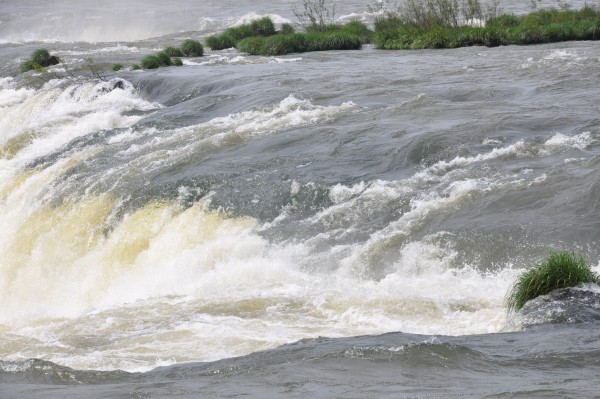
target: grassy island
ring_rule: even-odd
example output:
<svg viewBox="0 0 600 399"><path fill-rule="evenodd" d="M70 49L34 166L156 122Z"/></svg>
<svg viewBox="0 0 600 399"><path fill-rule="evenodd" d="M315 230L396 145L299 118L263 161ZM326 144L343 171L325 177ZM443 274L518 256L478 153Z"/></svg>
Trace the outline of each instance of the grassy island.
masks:
<svg viewBox="0 0 600 399"><path fill-rule="evenodd" d="M356 50L361 48L363 43L370 42L373 33L363 24L359 22L351 22L344 25L337 25L333 24L327 25L321 28L314 27L309 29L305 32L297 33L282 33L266 37L250 37L242 40L236 44L237 49L243 52L253 55L275 56L291 53L297 53L315 51L338 50Z"/></svg>
<svg viewBox="0 0 600 399"><path fill-rule="evenodd" d="M227 29L221 34L207 37L204 43L213 50L219 50L234 47L243 52L253 55L261 55L270 56L313 51L336 50L351 50L360 49L363 44L371 41L373 33L365 24L355 21L343 25L335 24L316 24L307 26L305 32L296 32L291 24L283 24L280 30L276 32L274 24L270 18L264 17L250 23Z"/></svg>
<svg viewBox="0 0 600 399"><path fill-rule="evenodd" d="M551 252L547 258L541 262L533 266L519 277L507 297L507 305L509 310L518 310L522 308L526 302L539 296L547 294L554 290L562 288L573 287L585 283L591 283L600 284L600 276L593 272L584 258L568 251L561 251L557 252Z"/></svg>
<svg viewBox="0 0 600 399"><path fill-rule="evenodd" d="M537 44L555 42L575 40L600 40L600 12L590 7L585 7L577 11L549 9L536 11L522 16L510 15L502 15L490 18L486 21L484 26L459 25L455 23L435 23L428 26L417 24L413 21L396 14L390 14L376 21L373 41L376 47L382 49L426 49L453 48L477 45L488 46Z"/></svg>
<svg viewBox="0 0 600 399"><path fill-rule="evenodd" d="M274 35L277 33L273 22L269 17L263 17L246 24L226 29L222 34L206 37L205 44L213 50L220 50L228 48L236 47L236 44L243 39L251 37L264 37Z"/></svg>

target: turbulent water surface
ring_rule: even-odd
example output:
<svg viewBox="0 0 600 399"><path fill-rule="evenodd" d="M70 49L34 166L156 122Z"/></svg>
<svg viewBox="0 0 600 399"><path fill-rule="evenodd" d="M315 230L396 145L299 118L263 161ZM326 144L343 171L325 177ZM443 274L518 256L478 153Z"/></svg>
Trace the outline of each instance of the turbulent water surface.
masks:
<svg viewBox="0 0 600 399"><path fill-rule="evenodd" d="M368 44L359 51L309 53L275 57L246 56L231 48L184 60L184 66L142 71L110 72L113 62L129 66L145 56L190 37L198 39L265 14L279 23L294 21L291 1L252 2L148 1L4 1L0 8L0 398L191 397L228 397L246 394L255 397L595 397L600 381L599 287L589 286L541 302L529 313L507 316L504 298L519 272L554 248L577 249L599 270L600 217L599 42L574 42L525 47L471 48L428 51L381 51ZM50 68L50 74L19 74L19 64L40 46L61 57L67 64ZM370 19L363 1L337 2L338 19ZM93 76L86 67L90 58L105 71ZM518 2L505 5L508 10L527 11Z"/></svg>

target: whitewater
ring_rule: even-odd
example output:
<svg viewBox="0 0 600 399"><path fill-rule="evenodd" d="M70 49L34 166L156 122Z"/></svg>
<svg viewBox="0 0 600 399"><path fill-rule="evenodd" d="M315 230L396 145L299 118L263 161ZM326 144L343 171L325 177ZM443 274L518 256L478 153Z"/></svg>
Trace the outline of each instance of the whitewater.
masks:
<svg viewBox="0 0 600 399"><path fill-rule="evenodd" d="M189 38L199 39L268 14L278 24L295 22L291 1L263 2L109 1L98 4L65 0L56 2L0 2L0 397L227 397L244 394L254 397L594 397L600 365L597 301L580 308L558 303L533 320L507 313L505 298L518 274L555 248L579 251L600 273L600 200L597 71L600 49L597 42L570 42L535 46L475 47L447 50L383 51L366 44L361 50L295 54L278 57L249 56L234 49L207 51L203 57L185 58L183 67L112 72L110 64L133 65L146 55ZM51 77L19 73L19 64L40 46L61 57L67 64L50 67ZM371 22L373 17L361 1L336 3L336 19ZM70 70L84 69L90 61L105 68L101 75L71 75ZM527 5L506 1L507 11L526 12ZM581 288L588 296L600 295L596 286ZM568 307L570 316L557 319Z"/></svg>

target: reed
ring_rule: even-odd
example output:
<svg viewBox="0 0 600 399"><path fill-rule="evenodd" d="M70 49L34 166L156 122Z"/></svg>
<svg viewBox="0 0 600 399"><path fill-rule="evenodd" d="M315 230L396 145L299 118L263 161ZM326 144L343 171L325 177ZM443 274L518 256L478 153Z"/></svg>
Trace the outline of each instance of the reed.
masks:
<svg viewBox="0 0 600 399"><path fill-rule="evenodd" d="M333 23L335 20L335 2L330 6L327 4L329 0L302 0L298 2L302 5L294 4L293 3L292 10L301 25L307 30L325 30L327 25Z"/></svg>
<svg viewBox="0 0 600 399"><path fill-rule="evenodd" d="M557 289L571 287L584 283L600 284L600 277L592 271L584 258L572 252L566 251L552 251L546 259L532 267L520 276L507 296L506 300L508 309L515 311L521 309L525 304L528 301Z"/></svg>

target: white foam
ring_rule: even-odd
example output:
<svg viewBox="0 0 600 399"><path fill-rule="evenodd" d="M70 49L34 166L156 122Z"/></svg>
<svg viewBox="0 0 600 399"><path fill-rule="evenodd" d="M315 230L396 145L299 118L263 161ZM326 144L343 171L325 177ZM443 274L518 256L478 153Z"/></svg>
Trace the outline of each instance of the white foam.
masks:
<svg viewBox="0 0 600 399"><path fill-rule="evenodd" d="M94 54L98 54L111 53L111 54L118 53L120 54L127 53L137 54L144 53L151 51L160 51L163 49L159 48L149 49L145 48L141 48L134 46L125 45L121 43L116 44L105 47L95 48L83 50L61 50L59 55L62 56L67 55L74 56L78 56Z"/></svg>
<svg viewBox="0 0 600 399"><path fill-rule="evenodd" d="M255 64L266 64L270 63L275 64L288 63L301 61L302 57L292 57L288 58L278 57L248 56L241 55L237 52L226 54L222 52L229 52L229 49L218 52L220 54L209 54L201 60L195 60L186 59L182 60L185 65L198 65L202 66L221 65L232 65Z"/></svg>
<svg viewBox="0 0 600 399"><path fill-rule="evenodd" d="M274 24L278 25L286 23L290 23L291 21L277 14L268 14L260 15L254 12L250 12L239 17L233 22L232 26L239 26L245 24L251 23L253 21L264 17L268 17L272 20Z"/></svg>
<svg viewBox="0 0 600 399"><path fill-rule="evenodd" d="M573 148L582 150L588 148L596 141L590 132L584 132L579 134L571 136L565 135L561 133L557 133L545 142L545 146L548 147L547 150L550 151L555 148Z"/></svg>
<svg viewBox="0 0 600 399"><path fill-rule="evenodd" d="M16 105L23 102L34 94L34 90L26 88L15 88L14 79L9 77L0 79L0 108L3 108Z"/></svg>
<svg viewBox="0 0 600 399"><path fill-rule="evenodd" d="M521 65L521 69L526 69L534 67L550 67L560 69L568 69L581 67L588 58L575 52L566 50L556 49L558 50L552 50L548 52L543 56L536 59L535 57L528 57L526 61Z"/></svg>
<svg viewBox="0 0 600 399"><path fill-rule="evenodd" d="M133 145L124 150L133 161L126 168L149 171L160 169L176 163L191 156L198 156L219 147L227 146L248 140L260 138L297 127L324 123L339 115L359 109L355 103L346 102L336 106L325 106L315 105L309 100L301 99L291 94L277 104L249 110L214 119L200 124L176 129L166 132L146 131L141 134L154 137L139 145ZM122 172L119 170L108 171L104 177L108 178L112 174ZM167 149L163 151L150 150L160 146Z"/></svg>
<svg viewBox="0 0 600 399"><path fill-rule="evenodd" d="M303 271L300 264L311 253L304 244L272 245L255 234L256 225L250 220L242 221L205 213L200 206L178 214L167 208L148 227L155 233L147 248L129 263L111 267L104 258L127 230L113 232L76 263L78 267L53 265L63 272L45 283L45 290L28 292L30 303L22 301L14 309L5 298L3 320L14 311L23 324L17 323L12 332L32 340L32 345L18 354L3 354L3 358L13 359L44 355L49 360L77 368L144 370L178 361L209 360L240 355L305 338L312 338L323 335L332 337L398 331L456 335L500 331L504 322L503 298L512 277L511 272L484 274L467 265L457 268L452 266L456 253L435 243L435 237L406 245L392 271L380 281L344 273L324 273ZM56 343L73 336L97 336L113 342L109 350L100 351L80 345L75 353L69 344L62 347ZM65 312L70 318L33 325L22 319L58 311ZM88 313L82 312L81 304L95 301L95 311ZM76 312L70 309L75 303L81 308ZM59 300L66 295L71 299L67 302ZM196 227L188 221L197 220Z"/></svg>
<svg viewBox="0 0 600 399"><path fill-rule="evenodd" d="M18 167L38 157L51 153L75 138L102 130L130 126L142 117L123 114L128 111L135 110L148 111L159 108L159 104L153 104L141 99L131 84L123 80L123 89L112 89L116 81L105 82L54 80L43 86L40 90L26 89L0 89L0 98L11 98L6 101L6 106L0 108L0 146L21 136L23 141L22 147L10 163L14 167Z"/></svg>

